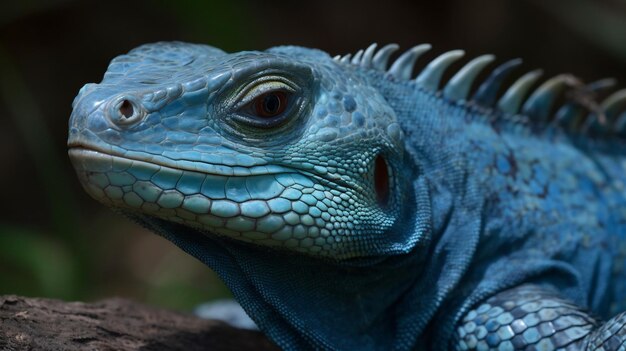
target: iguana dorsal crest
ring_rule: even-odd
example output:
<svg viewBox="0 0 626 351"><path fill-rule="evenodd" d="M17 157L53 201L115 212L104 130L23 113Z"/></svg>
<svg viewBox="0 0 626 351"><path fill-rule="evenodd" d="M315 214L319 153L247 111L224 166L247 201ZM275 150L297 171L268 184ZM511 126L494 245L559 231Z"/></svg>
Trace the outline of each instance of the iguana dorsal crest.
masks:
<svg viewBox="0 0 626 351"><path fill-rule="evenodd" d="M389 65L393 53L398 50L399 45L392 43L377 50L377 44L373 43L364 50L359 50L355 54L337 55L332 59L341 64L355 66L382 72L391 80L406 81L425 91L441 95L444 99L474 107L490 110L495 117L533 126L557 126L568 132L603 137L609 136L626 137L626 89L619 90L605 97L615 83L614 79L604 79L586 84L571 74L559 74L534 87L544 72L540 70L533 70L522 75L501 94L504 82L522 63L521 59L510 60L496 67L491 73L477 88L474 94L470 96L470 91L481 71L494 61L495 57L489 54L476 57L468 62L441 88L442 76L446 69L465 55L463 50L454 50L443 53L428 63L414 79L412 75L417 59L431 48L431 44L421 44L413 47L403 53Z"/></svg>

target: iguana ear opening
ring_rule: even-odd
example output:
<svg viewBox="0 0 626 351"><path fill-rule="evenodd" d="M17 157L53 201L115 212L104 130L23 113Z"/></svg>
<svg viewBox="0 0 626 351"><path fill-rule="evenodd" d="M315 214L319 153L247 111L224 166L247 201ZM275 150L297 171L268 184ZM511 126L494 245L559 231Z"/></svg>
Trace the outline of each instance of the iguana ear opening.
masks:
<svg viewBox="0 0 626 351"><path fill-rule="evenodd" d="M385 159L382 155L378 155L375 161L374 176L374 188L376 192L377 201L379 205L383 208L387 207L389 203L390 187L390 174L389 170L388 165Z"/></svg>

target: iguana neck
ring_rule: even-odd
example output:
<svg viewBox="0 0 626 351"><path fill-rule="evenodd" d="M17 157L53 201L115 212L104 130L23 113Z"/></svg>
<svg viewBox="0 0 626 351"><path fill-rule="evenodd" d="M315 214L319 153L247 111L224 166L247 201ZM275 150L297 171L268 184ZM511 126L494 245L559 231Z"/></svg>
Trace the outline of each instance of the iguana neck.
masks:
<svg viewBox="0 0 626 351"><path fill-rule="evenodd" d="M412 349L419 342L418 338L447 293L455 284L465 267L451 262L470 252L467 248L473 235L468 235L469 240L461 244L452 238L453 233L461 229L467 230L469 225L478 229L480 223L453 214L451 198L444 195L435 203L431 203L431 188L424 178L418 178L413 185L416 196L411 196L411 203L406 203L407 217L400 223L410 223L406 226L393 228L399 233L408 233L406 244L414 247L408 254L379 258L366 258L340 262L278 252L205 234L181 225L141 215L129 214L132 218L171 241L215 270L225 282L246 311L265 332L282 347L341 349L389 349L391 344L396 349ZM448 219L423 220L433 215L432 204L438 207L437 214ZM329 283L334 288L318 289L314 287ZM432 228L434 222L446 223L445 227ZM322 312L311 315L311 309ZM443 269L450 274L440 274Z"/></svg>

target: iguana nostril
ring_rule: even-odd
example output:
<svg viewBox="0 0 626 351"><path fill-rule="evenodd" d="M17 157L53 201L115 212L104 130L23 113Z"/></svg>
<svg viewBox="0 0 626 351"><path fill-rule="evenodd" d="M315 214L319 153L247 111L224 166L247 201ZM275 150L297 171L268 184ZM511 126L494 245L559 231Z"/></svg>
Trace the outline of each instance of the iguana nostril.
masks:
<svg viewBox="0 0 626 351"><path fill-rule="evenodd" d="M127 119L132 117L134 113L134 108L132 104L127 100L123 100L122 104L120 106L119 110L122 116L123 115Z"/></svg>
<svg viewBox="0 0 626 351"><path fill-rule="evenodd" d="M106 112L105 112L110 121L117 125L126 127L135 124L142 120L146 113L145 110L139 101L133 96L125 95L111 101L108 106Z"/></svg>

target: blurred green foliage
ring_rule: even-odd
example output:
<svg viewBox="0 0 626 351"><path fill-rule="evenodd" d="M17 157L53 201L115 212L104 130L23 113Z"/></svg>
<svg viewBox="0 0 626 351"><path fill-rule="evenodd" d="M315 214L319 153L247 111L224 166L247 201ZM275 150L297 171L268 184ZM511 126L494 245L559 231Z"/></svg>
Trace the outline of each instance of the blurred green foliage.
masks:
<svg viewBox="0 0 626 351"><path fill-rule="evenodd" d="M65 298L73 298L78 287L76 266L78 262L63 244L55 240L50 239L48 234L17 227L0 226L0 287L10 287L12 291L6 291L2 293L20 293L25 295L38 294L45 296L53 296Z"/></svg>
<svg viewBox="0 0 626 351"><path fill-rule="evenodd" d="M5 2L0 5L0 154L2 198L0 205L0 293L51 297L76 300L89 300L119 295L173 308L188 309L207 300L229 296L229 292L211 271L164 240L129 222L88 198L79 186L65 153L66 128L72 99L82 84L100 79L109 59L142 43L160 40L178 40L208 43L226 50L261 49L271 45L294 44L320 48L333 54L351 52L373 41L384 43L396 41L406 47L425 39L444 49L460 47L473 54L491 51L503 55L523 55L532 66L539 63L554 74L570 70L587 78L601 78L610 75L626 79L626 4L623 0L603 1L581 0L513 0L393 2L361 1L355 11L355 3L330 1L286 2L277 0L260 2L248 1L159 0L94 2L65 0L32 0L23 2Z"/></svg>

